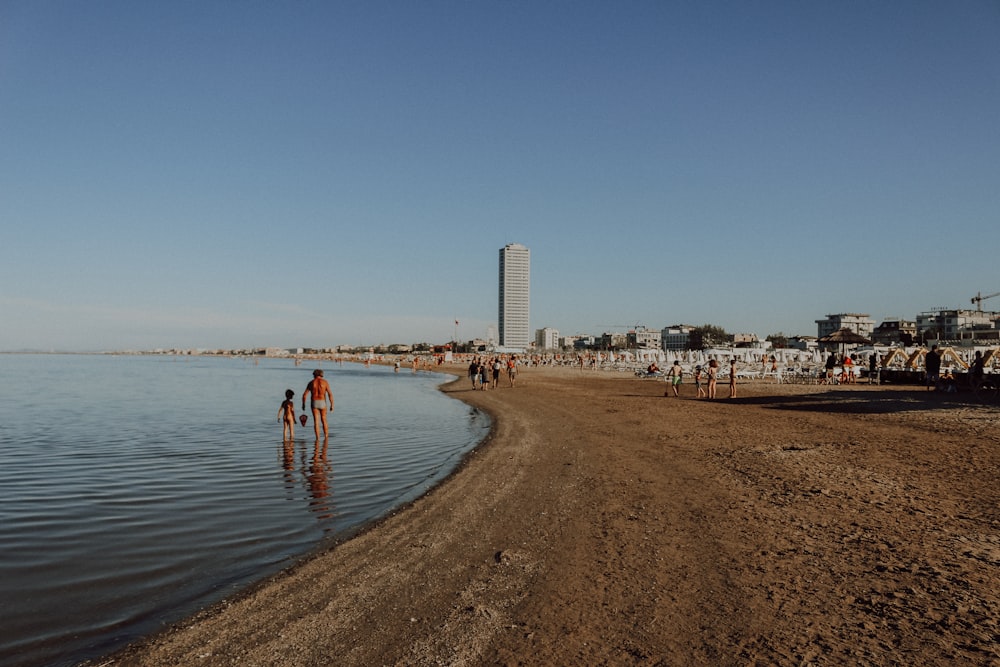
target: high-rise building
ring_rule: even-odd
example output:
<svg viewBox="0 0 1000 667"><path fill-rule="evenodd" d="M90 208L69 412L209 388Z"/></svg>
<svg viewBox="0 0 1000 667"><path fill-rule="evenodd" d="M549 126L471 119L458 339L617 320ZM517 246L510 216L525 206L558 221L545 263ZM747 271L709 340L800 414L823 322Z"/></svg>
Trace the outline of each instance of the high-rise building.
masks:
<svg viewBox="0 0 1000 667"><path fill-rule="evenodd" d="M558 350L560 347L560 342L559 331L550 327L546 327L535 331L535 343L536 351L547 351Z"/></svg>
<svg viewBox="0 0 1000 667"><path fill-rule="evenodd" d="M509 244L499 250L499 326L500 346L506 348L527 349L531 341L531 334L529 326L530 300L530 250L521 244Z"/></svg>

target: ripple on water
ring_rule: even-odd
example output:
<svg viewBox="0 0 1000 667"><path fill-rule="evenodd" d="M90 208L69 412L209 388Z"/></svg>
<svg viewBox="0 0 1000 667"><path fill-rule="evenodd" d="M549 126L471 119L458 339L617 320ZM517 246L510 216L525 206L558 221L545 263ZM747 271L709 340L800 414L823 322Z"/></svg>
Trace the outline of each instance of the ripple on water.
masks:
<svg viewBox="0 0 1000 667"><path fill-rule="evenodd" d="M326 371L338 401L327 447L314 441L311 425L297 430L299 440L282 445L275 414L287 386L299 392L311 374L289 362L264 361L256 366L241 360L0 355L0 458L0 600L0 665L70 664L110 651L284 566L328 536L342 533L422 494L487 433L488 419L432 389L440 377L350 366L335 367ZM40 384L50 399L45 406L25 399L16 388ZM58 420L52 419L51 404L65 406Z"/></svg>

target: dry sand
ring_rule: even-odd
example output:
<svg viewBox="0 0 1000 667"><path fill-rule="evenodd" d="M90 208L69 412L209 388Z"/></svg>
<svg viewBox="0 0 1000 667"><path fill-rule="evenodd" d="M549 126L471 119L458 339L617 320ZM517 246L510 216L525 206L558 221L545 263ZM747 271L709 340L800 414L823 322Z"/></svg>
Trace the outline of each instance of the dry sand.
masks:
<svg viewBox="0 0 1000 667"><path fill-rule="evenodd" d="M515 388L473 393L464 377L443 390L495 415L495 431L456 474L423 498L355 538L118 655L95 662L108 665L1000 665L1000 411L911 387L830 387L742 383L737 399L695 400L687 382L679 399L663 397L664 383L611 373L562 369L528 369Z"/></svg>

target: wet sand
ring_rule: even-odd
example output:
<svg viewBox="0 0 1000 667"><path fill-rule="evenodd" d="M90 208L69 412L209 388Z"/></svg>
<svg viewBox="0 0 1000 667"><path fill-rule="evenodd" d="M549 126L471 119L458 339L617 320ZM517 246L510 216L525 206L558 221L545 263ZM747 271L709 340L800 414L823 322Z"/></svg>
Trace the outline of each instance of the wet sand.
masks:
<svg viewBox="0 0 1000 667"><path fill-rule="evenodd" d="M716 401L694 400L692 384L683 384L680 399L663 397L665 383L615 373L559 369L527 369L514 389L472 392L461 368L453 367L462 376L443 390L494 415L494 431L457 472L431 493L358 536L154 637L94 665L1000 665L1000 409L907 387L784 385L744 382L733 400L723 384Z"/></svg>

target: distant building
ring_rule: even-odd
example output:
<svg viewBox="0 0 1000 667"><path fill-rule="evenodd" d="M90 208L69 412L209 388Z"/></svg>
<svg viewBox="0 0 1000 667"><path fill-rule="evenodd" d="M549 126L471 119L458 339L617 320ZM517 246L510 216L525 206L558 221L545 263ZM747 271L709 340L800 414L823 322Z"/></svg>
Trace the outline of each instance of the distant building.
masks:
<svg viewBox="0 0 1000 667"><path fill-rule="evenodd" d="M561 336L559 339L559 345L560 349L567 349L574 348L576 342L581 336Z"/></svg>
<svg viewBox="0 0 1000 667"><path fill-rule="evenodd" d="M736 347L751 347L760 342L757 334L749 333L737 333L733 335L733 342Z"/></svg>
<svg viewBox="0 0 1000 667"><path fill-rule="evenodd" d="M661 342L661 346L664 351L686 351L689 347L689 334L695 327L691 325L675 325L664 327L660 332Z"/></svg>
<svg viewBox="0 0 1000 667"><path fill-rule="evenodd" d="M555 350L560 349L559 332L555 329L547 327L535 331L535 343L536 349L540 351L549 350Z"/></svg>
<svg viewBox="0 0 1000 667"><path fill-rule="evenodd" d="M630 349L661 349L661 334L659 330L648 329L644 327L636 327L636 329L628 332L626 335L626 346Z"/></svg>
<svg viewBox="0 0 1000 667"><path fill-rule="evenodd" d="M818 342L816 337L808 336L792 336L787 339L786 345L788 348L806 351L814 351L818 349Z"/></svg>
<svg viewBox="0 0 1000 667"><path fill-rule="evenodd" d="M601 337L599 341L599 348L607 350L615 350L626 349L628 340L626 333L605 332Z"/></svg>
<svg viewBox="0 0 1000 667"><path fill-rule="evenodd" d="M817 325L817 337L821 338L834 332L845 328L867 338L871 338L875 323L868 314L848 313L840 314L828 314L825 319L815 321Z"/></svg>
<svg viewBox="0 0 1000 667"><path fill-rule="evenodd" d="M501 347L511 349L527 349L531 342L529 323L530 309L530 250L521 244L509 244L499 250L499 338Z"/></svg>
<svg viewBox="0 0 1000 667"><path fill-rule="evenodd" d="M997 319L1000 314L988 311L938 309L918 314L916 322L916 336L919 341L936 340L962 343L971 345L977 342L997 341Z"/></svg>
<svg viewBox="0 0 1000 667"><path fill-rule="evenodd" d="M870 337L875 343L882 345L896 345L901 344L905 346L912 345L917 333L916 322L904 320L900 318L887 318L882 321L873 331Z"/></svg>

